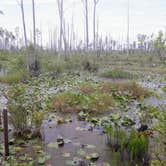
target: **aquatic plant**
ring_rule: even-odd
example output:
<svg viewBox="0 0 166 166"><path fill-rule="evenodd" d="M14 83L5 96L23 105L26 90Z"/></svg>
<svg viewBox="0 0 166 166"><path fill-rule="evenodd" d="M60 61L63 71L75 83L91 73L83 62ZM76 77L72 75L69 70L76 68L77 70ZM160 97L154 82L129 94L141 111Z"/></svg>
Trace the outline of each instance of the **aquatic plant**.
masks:
<svg viewBox="0 0 166 166"><path fill-rule="evenodd" d="M140 86L134 82L121 82L117 83L113 86L122 92L126 93L127 92L128 92L134 97L138 99L144 98L150 96L151 94L151 92L146 88Z"/></svg>
<svg viewBox="0 0 166 166"><path fill-rule="evenodd" d="M135 160L139 161L137 160L145 161L147 159L148 151L149 143L148 136L146 136L143 132L139 132L133 129L130 133L128 141L127 150L129 151L130 159L131 161Z"/></svg>
<svg viewBox="0 0 166 166"><path fill-rule="evenodd" d="M116 152L120 152L122 158L127 155L130 162L136 161L135 162L141 161L143 162L148 160L148 154L149 142L148 135L142 132L139 132L133 129L131 131L127 132L119 125L118 124L118 119L112 123L106 123L105 126L105 131L107 134L106 139L107 137L107 144Z"/></svg>
<svg viewBox="0 0 166 166"><path fill-rule="evenodd" d="M97 92L91 93L90 94L86 93L80 93L72 91L65 91L56 95L54 99L53 100L53 105L57 110L62 111L73 112L77 112L85 110L91 112L99 112L108 111L111 106L113 106L113 99L111 95L110 94Z"/></svg>

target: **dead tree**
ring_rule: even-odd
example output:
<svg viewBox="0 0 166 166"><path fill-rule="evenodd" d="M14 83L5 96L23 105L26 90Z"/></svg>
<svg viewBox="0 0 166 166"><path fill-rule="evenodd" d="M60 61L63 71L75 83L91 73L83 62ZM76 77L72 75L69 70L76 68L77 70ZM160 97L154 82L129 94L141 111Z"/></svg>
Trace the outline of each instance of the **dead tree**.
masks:
<svg viewBox="0 0 166 166"><path fill-rule="evenodd" d="M23 29L24 35L24 39L26 51L26 65L28 70L29 70L30 60L30 58L28 52L28 43L26 29L25 17L24 12L24 5L23 0L20 0L20 2L17 1L20 6L21 10L22 19Z"/></svg>
<svg viewBox="0 0 166 166"><path fill-rule="evenodd" d="M32 64L33 67L32 70L37 71L39 70L39 64L38 55L36 51L36 25L35 10L35 4L34 0L32 0L32 6L33 20L33 41L34 47L34 51L33 55L34 53L34 58L35 58L33 63Z"/></svg>
<svg viewBox="0 0 166 166"><path fill-rule="evenodd" d="M94 55L94 59L93 63L95 64L96 62L95 58L96 58L95 54L96 56L96 36L97 38L96 34L98 33L98 28L96 33L96 8L99 1L100 0L94 0L93 7L94 8L93 11L93 47Z"/></svg>
<svg viewBox="0 0 166 166"><path fill-rule="evenodd" d="M84 15L85 13L85 25L86 33L85 31L86 35L86 52L88 52L89 48L89 18L88 5L88 0L82 0L82 1L84 5L85 11Z"/></svg>
<svg viewBox="0 0 166 166"><path fill-rule="evenodd" d="M68 46L67 39L66 26L65 20L63 20L63 36L64 48L65 60L69 59L68 58L67 56Z"/></svg>
<svg viewBox="0 0 166 166"><path fill-rule="evenodd" d="M58 52L58 60L57 61L59 65L60 61L60 60L62 52L62 46L63 32L63 16L64 18L63 13L63 0L57 0L59 14L60 24L60 32L59 37Z"/></svg>
<svg viewBox="0 0 166 166"><path fill-rule="evenodd" d="M128 58L130 50L129 51L130 47L129 49L130 45L129 37L130 33L130 0L128 0L127 9L127 58Z"/></svg>
<svg viewBox="0 0 166 166"><path fill-rule="evenodd" d="M93 13L93 50L95 53L96 49L96 7L99 1L100 0L94 0L94 4L93 8L94 6Z"/></svg>

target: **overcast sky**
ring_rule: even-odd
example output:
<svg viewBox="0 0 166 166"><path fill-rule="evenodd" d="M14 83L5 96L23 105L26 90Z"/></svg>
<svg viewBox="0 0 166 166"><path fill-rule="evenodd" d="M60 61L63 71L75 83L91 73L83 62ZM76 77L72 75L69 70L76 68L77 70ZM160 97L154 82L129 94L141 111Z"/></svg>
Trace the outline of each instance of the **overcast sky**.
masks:
<svg viewBox="0 0 166 166"><path fill-rule="evenodd" d="M133 41L138 33L142 33L150 35L152 32L156 33L157 31L166 27L166 0L130 0L130 39ZM98 9L99 29L99 33L103 35L110 35L115 39L121 41L126 41L127 17L127 0L100 0L98 5ZM48 40L49 32L58 27L59 21L56 0L36 0L36 13L37 27L43 31L43 37L45 42ZM15 27L20 27L22 30L22 26L20 8L17 3L17 0L0 0L0 10L4 11L4 16L0 15L0 26L8 29L14 31ZM77 38L84 38L84 19L83 8L81 0L64 0L64 4L65 16L66 20L71 24L72 16L73 14L74 25L77 36ZM27 26L28 37L30 38L30 34L32 23L31 0L24 0L25 4L25 14ZM93 9L91 5L94 0L88 0L90 3L89 7L90 13L90 17L92 18ZM90 18L90 31L92 36L92 21Z"/></svg>

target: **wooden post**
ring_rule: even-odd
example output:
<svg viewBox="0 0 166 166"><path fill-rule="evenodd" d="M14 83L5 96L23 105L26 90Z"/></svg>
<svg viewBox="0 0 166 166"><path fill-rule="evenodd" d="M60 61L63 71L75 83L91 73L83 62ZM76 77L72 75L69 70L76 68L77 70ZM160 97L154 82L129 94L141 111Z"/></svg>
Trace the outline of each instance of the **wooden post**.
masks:
<svg viewBox="0 0 166 166"><path fill-rule="evenodd" d="M7 108L4 108L3 111L3 118L4 132L4 144L5 152L5 156L9 156L9 151L8 136L8 121Z"/></svg>

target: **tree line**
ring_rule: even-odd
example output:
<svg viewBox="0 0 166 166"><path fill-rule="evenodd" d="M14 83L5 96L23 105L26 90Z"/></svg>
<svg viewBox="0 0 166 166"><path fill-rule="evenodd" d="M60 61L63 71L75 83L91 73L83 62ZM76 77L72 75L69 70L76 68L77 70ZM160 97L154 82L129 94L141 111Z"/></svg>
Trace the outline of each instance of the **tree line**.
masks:
<svg viewBox="0 0 166 166"><path fill-rule="evenodd" d="M85 37L85 41L80 40L80 41L76 39L75 34L74 27L74 23L72 20L70 26L65 19L64 12L64 6L65 0L55 0L57 1L59 21L59 32L55 32L50 34L49 44L47 49L57 52L58 56L57 57L57 63L59 64L61 60L62 54L65 55L66 59L70 57L74 51L80 51L88 55L90 51L95 56L100 56L101 52L105 52L108 53L112 51L125 52L128 54L135 52L153 52L161 58L162 57L162 53L165 49L165 41L166 43L165 36L161 30L156 37L154 35L148 36L144 34L137 34L137 41L129 42L129 5L128 8L128 21L127 44L114 40L110 35L100 36L98 32L98 26L99 22L97 20L97 8L100 0L93 0L92 12L93 10L93 39L90 43L89 34L89 22L90 18L89 13L89 0L80 0L80 3L82 3L84 10ZM42 39L43 39L42 32L39 28L36 27L35 0L31 1L32 6L33 34L29 40L27 33L27 28L24 7L24 0L17 0L17 2L20 7L20 13L22 20L23 34L23 38L21 34L20 36L20 31L19 27L15 27L15 33L14 33L0 27L0 49L19 49L23 47L26 49L26 59L27 69L37 71L39 70L39 61L38 50L44 49ZM3 15L3 11L0 11L0 14Z"/></svg>

